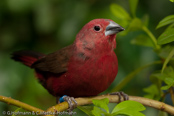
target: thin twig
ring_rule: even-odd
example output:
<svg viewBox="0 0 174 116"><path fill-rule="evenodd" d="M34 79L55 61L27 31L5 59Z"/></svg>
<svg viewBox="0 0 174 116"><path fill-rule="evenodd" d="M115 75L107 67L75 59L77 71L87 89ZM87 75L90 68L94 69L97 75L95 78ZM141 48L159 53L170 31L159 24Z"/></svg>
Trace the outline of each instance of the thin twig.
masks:
<svg viewBox="0 0 174 116"><path fill-rule="evenodd" d="M157 39L156 38L149 29L145 26L144 27L143 25L142 30L146 32L151 39L156 49L160 49L161 48L157 43Z"/></svg>
<svg viewBox="0 0 174 116"><path fill-rule="evenodd" d="M151 63L145 65L136 69L130 73L125 77L124 76L123 80L118 83L117 86L116 86L110 91L113 92L119 91L124 87L125 87L126 84L130 82L134 77L135 79L135 75L136 75L141 71L144 69L153 65L161 64L162 62L158 60L159 61L155 61Z"/></svg>
<svg viewBox="0 0 174 116"><path fill-rule="evenodd" d="M167 94L169 94L169 90L167 91L164 93L163 93L161 98L163 99L160 101L164 101Z"/></svg>
<svg viewBox="0 0 174 116"><path fill-rule="evenodd" d="M173 105L174 105L174 91L172 87L170 87L169 89L169 93L170 92Z"/></svg>

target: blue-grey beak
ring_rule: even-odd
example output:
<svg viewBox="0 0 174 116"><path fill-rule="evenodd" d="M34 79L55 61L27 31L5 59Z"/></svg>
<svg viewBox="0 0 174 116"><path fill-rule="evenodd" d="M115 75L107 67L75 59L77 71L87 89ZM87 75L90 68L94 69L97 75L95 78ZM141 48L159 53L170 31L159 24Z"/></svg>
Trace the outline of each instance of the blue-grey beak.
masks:
<svg viewBox="0 0 174 116"><path fill-rule="evenodd" d="M105 32L105 36L112 35L122 31L125 30L123 27L112 21L110 21L110 23L106 28Z"/></svg>

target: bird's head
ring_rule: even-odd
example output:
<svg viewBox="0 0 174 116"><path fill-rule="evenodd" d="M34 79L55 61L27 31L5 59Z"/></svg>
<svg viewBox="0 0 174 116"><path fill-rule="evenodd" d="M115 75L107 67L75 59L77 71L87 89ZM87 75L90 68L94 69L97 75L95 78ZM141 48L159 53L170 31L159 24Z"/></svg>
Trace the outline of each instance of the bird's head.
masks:
<svg viewBox="0 0 174 116"><path fill-rule="evenodd" d="M116 40L115 42L116 35L119 31L120 32L124 30L124 28L120 26L120 25L109 19L94 19L88 23L82 28L78 34L77 34L75 43L77 47L81 47L79 49L87 50L90 51L95 49L95 53L97 50L97 52L105 49L114 49L116 45Z"/></svg>

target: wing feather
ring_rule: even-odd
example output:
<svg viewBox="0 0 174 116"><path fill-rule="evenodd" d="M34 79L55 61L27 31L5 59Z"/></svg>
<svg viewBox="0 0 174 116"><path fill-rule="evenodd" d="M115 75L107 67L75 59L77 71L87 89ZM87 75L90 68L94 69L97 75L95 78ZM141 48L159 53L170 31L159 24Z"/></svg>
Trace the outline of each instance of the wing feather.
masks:
<svg viewBox="0 0 174 116"><path fill-rule="evenodd" d="M70 57L73 55L73 49L74 49L73 45L69 45L71 46L68 46L64 48L60 49L60 50L53 53L49 54L35 62L32 66L34 68L38 70L43 71L50 72L58 74L59 73L63 73L67 71L68 70L67 67Z"/></svg>

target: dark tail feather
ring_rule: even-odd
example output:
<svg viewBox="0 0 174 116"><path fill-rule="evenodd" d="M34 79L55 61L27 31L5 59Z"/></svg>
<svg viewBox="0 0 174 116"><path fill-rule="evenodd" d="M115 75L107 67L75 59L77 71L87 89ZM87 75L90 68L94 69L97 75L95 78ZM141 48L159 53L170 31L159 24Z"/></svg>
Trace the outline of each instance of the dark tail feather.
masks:
<svg viewBox="0 0 174 116"><path fill-rule="evenodd" d="M30 67L32 67L30 66L40 58L44 56L44 54L39 53L31 51L18 51L13 53L11 58L15 60L16 61L22 62L24 64Z"/></svg>

